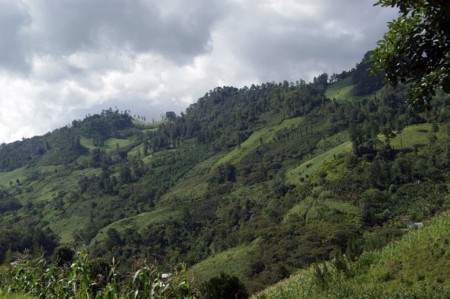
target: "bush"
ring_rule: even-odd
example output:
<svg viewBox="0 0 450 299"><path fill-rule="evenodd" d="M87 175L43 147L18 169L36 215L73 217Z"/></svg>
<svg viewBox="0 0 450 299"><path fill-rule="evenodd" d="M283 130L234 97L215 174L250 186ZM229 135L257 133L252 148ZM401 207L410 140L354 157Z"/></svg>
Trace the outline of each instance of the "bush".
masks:
<svg viewBox="0 0 450 299"><path fill-rule="evenodd" d="M248 298L248 294L245 287L239 280L237 277L228 275L222 272L220 275L212 278L202 284L201 289L205 299L243 299Z"/></svg>

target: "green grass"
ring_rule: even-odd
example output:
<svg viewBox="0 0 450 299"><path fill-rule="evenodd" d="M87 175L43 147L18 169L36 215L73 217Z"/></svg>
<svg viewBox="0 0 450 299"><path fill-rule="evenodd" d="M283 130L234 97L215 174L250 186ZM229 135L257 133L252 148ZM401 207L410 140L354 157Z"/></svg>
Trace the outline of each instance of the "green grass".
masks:
<svg viewBox="0 0 450 299"><path fill-rule="evenodd" d="M213 167L213 169L222 164L227 163L235 164L239 163L242 159L253 151L259 146L263 143L268 143L272 141L276 135L276 133L284 129L292 127L297 126L303 121L304 118L298 117L296 118L288 119L277 125L269 127L266 127L255 132L245 141L241 145L230 152L218 161Z"/></svg>
<svg viewBox="0 0 450 299"><path fill-rule="evenodd" d="M181 211L174 210L170 210L166 208L162 208L149 212L145 212L134 216L121 219L112 223L100 230L96 236L91 240L91 245L102 242L106 239L108 229L113 228L120 232L124 231L128 228L133 228L141 232L149 225L164 221L170 218L175 219L181 217Z"/></svg>
<svg viewBox="0 0 450 299"><path fill-rule="evenodd" d="M127 146L133 142L129 139L110 138L105 141L103 146L101 148L107 151L108 152L110 152L116 149L117 147L122 148ZM96 149L97 148L93 143L93 138L88 138L81 136L80 140L80 144L84 147L90 150Z"/></svg>
<svg viewBox="0 0 450 299"><path fill-rule="evenodd" d="M80 143L81 145L89 150L95 149L97 148L93 143L93 138L87 138L83 136L81 136L80 139Z"/></svg>
<svg viewBox="0 0 450 299"><path fill-rule="evenodd" d="M316 173L325 163L331 161L341 154L350 152L352 149L352 144L349 140L309 160L304 162L296 168L289 170L286 174L286 181L291 184L296 185L300 184L300 179L309 177Z"/></svg>
<svg viewBox="0 0 450 299"><path fill-rule="evenodd" d="M237 277L245 282L246 272L246 267L253 252L257 249L259 240L258 239L247 245L243 245L226 250L210 257L192 266L189 272L194 276L196 280L201 282L218 275L222 272Z"/></svg>
<svg viewBox="0 0 450 299"><path fill-rule="evenodd" d="M106 151L110 152L115 150L118 148L122 148L127 146L131 144L133 142L129 139L124 139L114 138L110 138L104 142L104 147Z"/></svg>
<svg viewBox="0 0 450 299"><path fill-rule="evenodd" d="M206 192L207 192L208 186L209 171L211 168L217 161L219 157L217 155L199 163L192 169L185 174L167 193L162 196L161 202L164 206L170 203L180 204L178 203L189 201L195 201L201 199Z"/></svg>
<svg viewBox="0 0 450 299"><path fill-rule="evenodd" d="M6 172L0 172L0 187L1 185L5 186L9 186L11 181L14 185L15 184L17 179L21 182L26 178L26 170L23 168L19 168L12 171Z"/></svg>
<svg viewBox="0 0 450 299"><path fill-rule="evenodd" d="M325 96L329 99L333 100L334 99L339 101L344 100L346 100L352 98L352 93L354 86L351 81L353 81L352 80L351 76L347 78L331 84L327 89L325 93Z"/></svg>
<svg viewBox="0 0 450 299"><path fill-rule="evenodd" d="M27 170L28 174L35 172L38 174L38 178L30 182L24 179L20 186L21 192L15 196L20 201L23 206L30 202L34 204L43 204L39 211L43 213L42 221L46 221L51 229L60 236L63 243L69 242L73 240L73 231L83 226L87 219L85 215L73 215L67 210L70 206L68 199L72 191L78 190L78 183L82 176L90 177L100 172L100 169L89 168L81 170L76 170L71 172L67 171L61 166L42 166ZM56 201L62 201L62 207L58 209L54 208ZM18 213L24 213L22 210Z"/></svg>
<svg viewBox="0 0 450 299"><path fill-rule="evenodd" d="M408 126L406 127L399 133L393 138L390 141L391 146L395 149L411 149L415 146L421 146L428 145L430 142L429 138L432 134L436 134L436 138L443 138L444 134L442 127L438 132L434 133L432 131L432 124L428 123L423 124ZM380 135L380 139L384 140L384 136Z"/></svg>
<svg viewBox="0 0 450 299"><path fill-rule="evenodd" d="M287 222L288 218L297 215L305 218L306 223L309 223L317 221L322 221L331 215L336 214L346 214L345 221L346 223L350 223L358 226L361 220L360 217L360 210L356 207L350 203L336 200L332 199L333 194L328 194L324 197L330 197L323 200L319 200L311 198L308 198L290 209L283 218L283 222Z"/></svg>
<svg viewBox="0 0 450 299"><path fill-rule="evenodd" d="M422 298L447 298L450 290L450 213L446 212L434 218L429 222L424 224L423 228L415 231L411 231L400 240L389 244L380 251L368 252L362 254L356 262L346 264L350 275L346 276L341 272L337 272L331 263L327 263L329 274L325 285L319 285L315 273L314 267L300 271L289 278L254 295L253 298L296 298Z"/></svg>

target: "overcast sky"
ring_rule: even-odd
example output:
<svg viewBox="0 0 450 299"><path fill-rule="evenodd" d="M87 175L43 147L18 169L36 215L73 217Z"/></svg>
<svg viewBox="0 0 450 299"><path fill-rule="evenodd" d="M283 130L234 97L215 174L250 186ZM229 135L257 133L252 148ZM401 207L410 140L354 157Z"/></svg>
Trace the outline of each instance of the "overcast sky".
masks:
<svg viewBox="0 0 450 299"><path fill-rule="evenodd" d="M396 17L394 10L372 6L375 0L126 0L0 0L0 142L7 142L42 134L109 107L129 110L134 114L157 119L162 112L173 110L178 114L208 91L218 86L233 86L240 87L267 82L309 80L325 71L329 74L351 69L362 57L365 52L373 48L386 30L386 23Z"/></svg>

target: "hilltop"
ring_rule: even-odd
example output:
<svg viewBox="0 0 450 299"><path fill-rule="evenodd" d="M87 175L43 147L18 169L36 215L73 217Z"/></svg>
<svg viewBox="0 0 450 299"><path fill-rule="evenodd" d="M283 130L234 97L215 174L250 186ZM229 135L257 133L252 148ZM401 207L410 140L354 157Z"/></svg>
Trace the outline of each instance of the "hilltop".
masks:
<svg viewBox="0 0 450 299"><path fill-rule="evenodd" d="M225 271L238 277L252 293L288 277L300 269L328 260L339 252L355 259L364 252L380 248L405 234L407 221L422 222L449 208L448 196L450 155L449 98L438 94L425 112L406 104L407 85L394 90L383 86L381 77L369 77L367 55L353 70L330 76L322 74L309 83L301 80L297 82L266 83L242 88L218 87L208 92L181 115L169 111L160 122L150 122L134 119L126 112L109 109L47 134L0 146L0 262L6 264L12 261L16 253L27 249L37 256L42 255L50 259L58 246L78 248L85 246L92 255L108 260L115 258L124 269L143 260L153 260L169 271L178 262L186 262L198 284Z"/></svg>

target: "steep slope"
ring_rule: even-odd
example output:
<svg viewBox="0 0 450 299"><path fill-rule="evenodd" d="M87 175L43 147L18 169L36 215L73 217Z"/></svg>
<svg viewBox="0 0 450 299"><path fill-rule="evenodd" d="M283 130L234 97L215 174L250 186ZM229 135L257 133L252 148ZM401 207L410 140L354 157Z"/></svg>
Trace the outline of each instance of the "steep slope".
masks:
<svg viewBox="0 0 450 299"><path fill-rule="evenodd" d="M255 298L327 298L446 298L450 292L450 284L448 278L450 274L450 248L449 244L450 214L447 212L435 217L431 221L424 223L424 227L416 231L410 231L400 240L389 244L380 251L365 252L355 262L350 262L343 257L336 259L331 262L302 271L286 280L260 293L254 295Z"/></svg>

